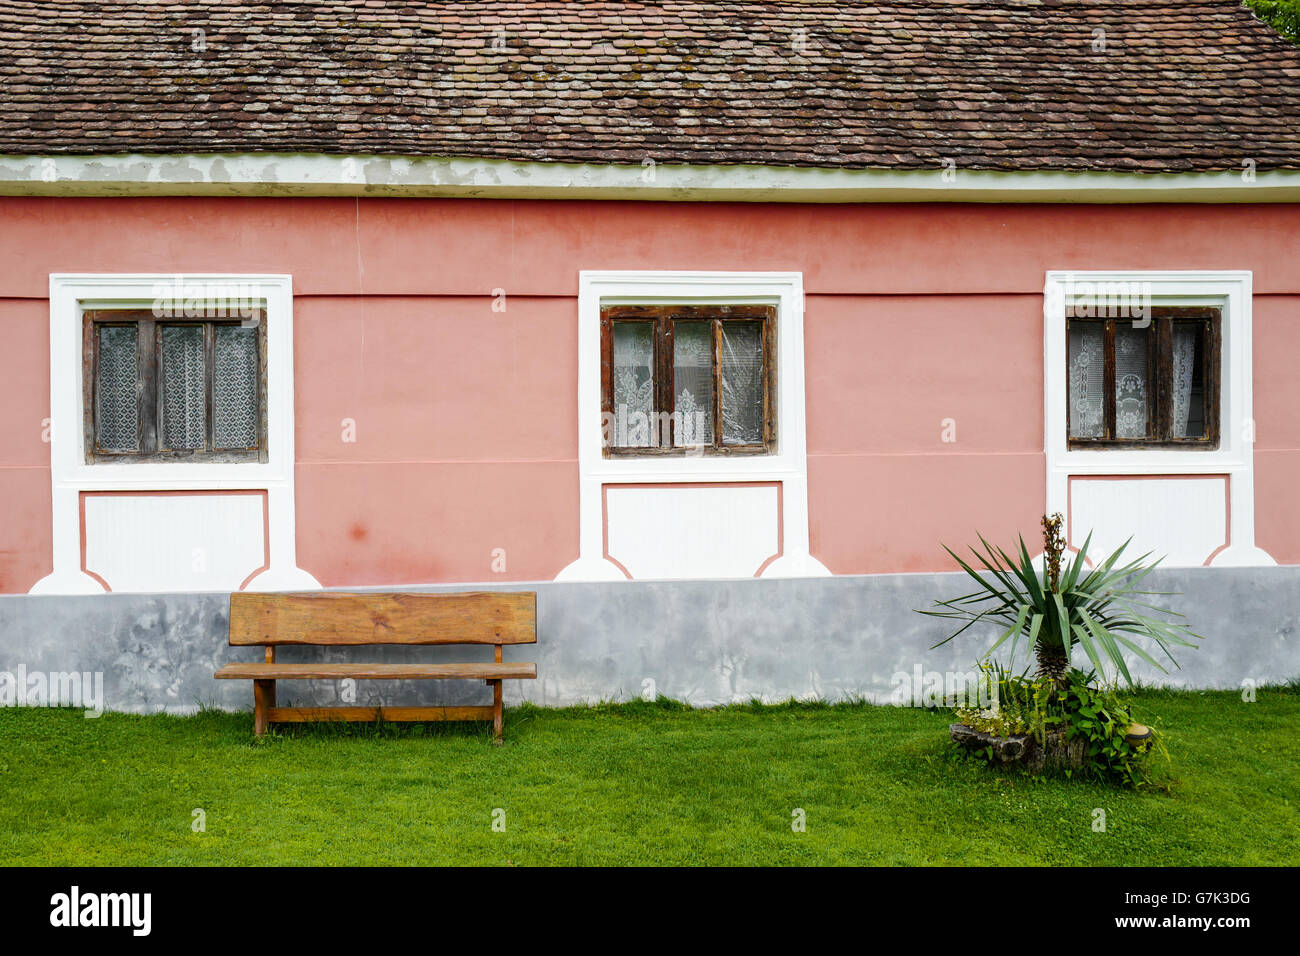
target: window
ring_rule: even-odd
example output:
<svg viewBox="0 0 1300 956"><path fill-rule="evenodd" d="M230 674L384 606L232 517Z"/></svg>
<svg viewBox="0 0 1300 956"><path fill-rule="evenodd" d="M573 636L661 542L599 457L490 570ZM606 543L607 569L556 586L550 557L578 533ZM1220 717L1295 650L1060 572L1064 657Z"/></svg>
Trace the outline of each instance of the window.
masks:
<svg viewBox="0 0 1300 956"><path fill-rule="evenodd" d="M1219 448L1221 312L1218 308L1198 307L1152 308L1149 319L1099 318L1082 309L1069 311L1067 354L1068 374L1067 431L1070 448L1144 447Z"/></svg>
<svg viewBox="0 0 1300 956"><path fill-rule="evenodd" d="M775 400L776 310L771 306L611 306L601 309L603 446L605 456L695 454L763 454L775 451Z"/></svg>
<svg viewBox="0 0 1300 956"><path fill-rule="evenodd" d="M162 319L145 310L96 310L83 314L83 380L87 462L118 461L266 461L265 324L259 311L246 320Z"/></svg>

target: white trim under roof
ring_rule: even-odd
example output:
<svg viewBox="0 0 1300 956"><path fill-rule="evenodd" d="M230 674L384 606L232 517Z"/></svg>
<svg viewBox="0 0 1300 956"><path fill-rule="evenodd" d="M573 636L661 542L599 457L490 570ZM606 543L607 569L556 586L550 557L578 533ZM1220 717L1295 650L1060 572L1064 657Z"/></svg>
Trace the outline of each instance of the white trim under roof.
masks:
<svg viewBox="0 0 1300 956"><path fill-rule="evenodd" d="M1243 156L1239 168L1221 172L1161 173L969 170L949 165L919 170L656 164L650 159L635 165L522 162L491 159L276 153L225 154L0 155L0 196L349 196L781 202L1041 202L1110 203L1192 202L1233 203L1300 201L1300 170L1256 171L1252 160Z"/></svg>

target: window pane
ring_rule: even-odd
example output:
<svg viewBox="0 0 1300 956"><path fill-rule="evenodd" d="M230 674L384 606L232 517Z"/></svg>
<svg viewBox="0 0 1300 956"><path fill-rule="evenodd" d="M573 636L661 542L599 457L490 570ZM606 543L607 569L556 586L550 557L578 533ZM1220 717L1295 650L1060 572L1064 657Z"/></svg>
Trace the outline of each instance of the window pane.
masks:
<svg viewBox="0 0 1300 956"><path fill-rule="evenodd" d="M1173 438L1206 438L1206 400L1204 374L1205 325L1199 322L1174 322L1172 348Z"/></svg>
<svg viewBox="0 0 1300 956"><path fill-rule="evenodd" d="M722 420L724 444L759 444L763 442L764 423L762 326L760 322L722 322L721 362Z"/></svg>
<svg viewBox="0 0 1300 956"><path fill-rule="evenodd" d="M1150 327L1135 327L1131 322L1120 320L1115 324L1115 346L1116 430L1118 438L1141 439L1149 437L1148 407L1149 386L1148 355Z"/></svg>
<svg viewBox="0 0 1300 956"><path fill-rule="evenodd" d="M705 320L674 321L673 328L674 371L674 412L678 415L675 444L681 446L712 444L713 408L712 346L713 322Z"/></svg>
<svg viewBox="0 0 1300 956"><path fill-rule="evenodd" d="M214 331L213 447L224 449L244 449L256 447L258 441L258 393L257 328L236 326L217 326Z"/></svg>
<svg viewBox="0 0 1300 956"><path fill-rule="evenodd" d="M160 361L162 406L162 416L160 440L162 447L170 449L202 449L205 445L205 373L203 328L198 326L166 326L161 331L162 356Z"/></svg>
<svg viewBox="0 0 1300 956"><path fill-rule="evenodd" d="M1069 328L1068 357L1068 375L1070 430L1070 438L1100 438L1104 433L1103 389L1104 385L1104 333L1100 323L1072 323Z"/></svg>
<svg viewBox="0 0 1300 956"><path fill-rule="evenodd" d="M137 390L137 327L99 327L97 394L96 443L99 448L116 451L139 451L139 412Z"/></svg>
<svg viewBox="0 0 1300 956"><path fill-rule="evenodd" d="M623 447L647 447L652 445L653 363L653 330L651 322L614 322L613 327L613 399L616 426L613 445Z"/></svg>

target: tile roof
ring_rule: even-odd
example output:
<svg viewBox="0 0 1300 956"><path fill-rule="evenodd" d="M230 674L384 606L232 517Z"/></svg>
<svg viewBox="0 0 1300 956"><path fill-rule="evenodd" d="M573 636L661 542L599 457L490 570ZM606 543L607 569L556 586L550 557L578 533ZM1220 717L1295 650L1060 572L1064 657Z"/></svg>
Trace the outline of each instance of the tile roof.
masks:
<svg viewBox="0 0 1300 956"><path fill-rule="evenodd" d="M786 2L469 2L171 2L167 0L0 2L0 154L237 152L366 153L608 163L756 164L845 168L933 168L949 160L960 168L1167 171L1300 166L1300 53L1232 0L918 0L878 3L814 0Z"/></svg>

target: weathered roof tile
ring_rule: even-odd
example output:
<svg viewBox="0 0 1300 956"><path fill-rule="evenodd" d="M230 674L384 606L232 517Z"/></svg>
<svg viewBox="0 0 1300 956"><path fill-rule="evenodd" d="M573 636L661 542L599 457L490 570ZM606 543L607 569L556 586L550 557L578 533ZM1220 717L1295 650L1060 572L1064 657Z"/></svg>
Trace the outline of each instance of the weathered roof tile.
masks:
<svg viewBox="0 0 1300 956"><path fill-rule="evenodd" d="M275 3L48 0L39 5L0 0L0 153L281 151L459 156L568 162L772 164L793 166L931 168L947 159L964 168L1174 170L1300 167L1300 53L1232 0L912 0L871 4L849 0L602 2L543 0L349 0Z"/></svg>

